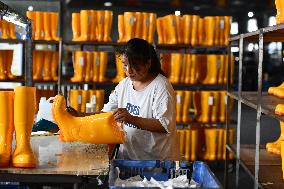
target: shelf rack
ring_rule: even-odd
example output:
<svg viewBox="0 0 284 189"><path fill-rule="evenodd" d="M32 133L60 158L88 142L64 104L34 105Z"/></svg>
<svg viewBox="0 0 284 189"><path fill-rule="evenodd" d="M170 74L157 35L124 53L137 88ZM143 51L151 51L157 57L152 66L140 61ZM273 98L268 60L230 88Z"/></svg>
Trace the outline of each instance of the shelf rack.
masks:
<svg viewBox="0 0 284 189"><path fill-rule="evenodd" d="M266 175L259 170L265 170L266 167L263 167L260 160L260 153L262 156L263 151L260 147L260 121L262 113L279 120L284 120L284 116L279 116L274 113L275 106L279 103L284 103L284 101L276 97L268 96L266 92L263 95L262 88L263 50L263 46L264 42L284 41L284 24L279 24L279 25L263 28L253 32L238 35L230 38L230 42L228 50L230 56L230 48L234 43L238 42L239 48L239 63L238 88L238 92L232 92L231 86L227 85L228 95L234 99L238 101L237 133L236 147L234 149L236 160L236 187L238 187L239 173L239 168L240 164L245 167L246 170L249 170L250 174L254 177L254 188L256 189L263 186L261 184L264 175ZM257 111L256 126L256 140L254 148L255 150L253 156L255 158L253 167L249 166L249 167L244 163L241 162L241 156L240 156L242 149L240 145L240 137L241 111L242 103L256 110ZM242 72L243 60L244 40L258 42L259 47L258 54L259 58L258 63L258 88L257 92L242 92ZM225 188L229 187L228 186L228 162L226 157L225 170ZM281 168L280 170L277 169L279 177L283 184ZM229 127L228 120L228 112L227 115L227 122L226 126L227 132ZM229 75L231 65L230 63L228 66L228 73ZM272 188L276 185L270 185L269 188ZM227 107L228 109L229 104L228 102Z"/></svg>

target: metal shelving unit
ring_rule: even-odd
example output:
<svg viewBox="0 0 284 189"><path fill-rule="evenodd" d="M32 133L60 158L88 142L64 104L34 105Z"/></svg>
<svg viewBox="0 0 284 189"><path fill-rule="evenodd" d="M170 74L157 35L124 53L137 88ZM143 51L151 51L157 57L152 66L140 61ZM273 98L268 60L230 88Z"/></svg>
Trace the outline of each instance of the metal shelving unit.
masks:
<svg viewBox="0 0 284 189"><path fill-rule="evenodd" d="M270 155L260 146L260 123L261 115L265 114L273 118L284 121L284 116L279 116L274 113L275 106L280 103L284 103L284 100L267 94L262 92L263 47L263 43L266 42L284 41L284 24L279 25L273 26L260 29L254 32L243 34L230 38L230 44L228 48L230 55L230 48L233 43L238 42L239 46L239 59L238 92L233 92L228 84L227 87L228 95L238 101L237 135L236 146L232 147L233 148L227 147L235 153L236 161L236 187L238 187L239 173L239 166L242 165L254 179L254 188L277 188L277 186L283 186L284 182L282 176L282 172L281 168L276 168L272 165L262 164L263 153L269 159ZM244 40L258 42L259 47L258 54L259 58L258 63L258 88L257 92L242 92L242 72L243 60ZM242 156L248 148L242 148L240 144L241 108L242 104L246 105L256 110L257 114L256 123L256 141L254 146L250 146L248 156ZM228 179L228 170L227 161L226 159L225 182L225 186L227 189ZM247 157L254 158L254 161L247 161ZM227 131L229 126L228 122L228 114L226 127ZM230 74L230 65L229 63L228 70L228 74ZM270 180L271 184L264 184ZM278 164L281 163L279 159L277 159Z"/></svg>

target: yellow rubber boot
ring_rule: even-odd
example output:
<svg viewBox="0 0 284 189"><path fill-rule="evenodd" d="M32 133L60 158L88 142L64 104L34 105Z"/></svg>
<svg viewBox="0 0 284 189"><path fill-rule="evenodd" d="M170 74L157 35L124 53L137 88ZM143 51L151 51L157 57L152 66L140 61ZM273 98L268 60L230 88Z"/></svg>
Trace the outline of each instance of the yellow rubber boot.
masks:
<svg viewBox="0 0 284 189"><path fill-rule="evenodd" d="M89 90L89 102L94 105L95 105L95 108L97 103L96 91L97 90Z"/></svg>
<svg viewBox="0 0 284 189"><path fill-rule="evenodd" d="M72 82L82 82L84 78L85 70L86 59L85 56L85 52L81 51L75 51L74 54L73 66L74 68L74 75L71 79Z"/></svg>
<svg viewBox="0 0 284 189"><path fill-rule="evenodd" d="M96 111L101 111L103 107L104 103L104 101L105 91L103 90L96 90Z"/></svg>
<svg viewBox="0 0 284 189"><path fill-rule="evenodd" d="M52 111L53 117L64 137L64 141L68 142L69 141L77 141L98 144L118 144L124 142L124 133L122 129L117 124L114 119L113 114L110 112L98 114L82 117L75 117L70 114L66 110L65 100L63 96L57 95L54 100Z"/></svg>
<svg viewBox="0 0 284 189"><path fill-rule="evenodd" d="M13 55L14 51L12 50L7 50L5 51L6 55L6 67L7 65L6 70L6 72L9 79L13 79L17 77L13 75L11 70L13 61Z"/></svg>
<svg viewBox="0 0 284 189"><path fill-rule="evenodd" d="M10 162L12 146L12 142L14 127L14 92L12 91L1 91L0 94L1 113L0 126L0 138L1 136L0 145L0 167L8 167Z"/></svg>
<svg viewBox="0 0 284 189"><path fill-rule="evenodd" d="M192 16L190 15L185 15L183 16L184 26L184 44L191 44L191 40L192 28Z"/></svg>
<svg viewBox="0 0 284 189"><path fill-rule="evenodd" d="M185 54L184 57L185 68L184 81L185 84L190 84L191 64L191 55L189 54Z"/></svg>
<svg viewBox="0 0 284 189"><path fill-rule="evenodd" d="M118 42L120 43L125 42L124 35L125 37L125 32L124 19L124 15L118 15L118 31L119 37Z"/></svg>
<svg viewBox="0 0 284 189"><path fill-rule="evenodd" d="M214 16L213 19L214 17L214 31L215 29L214 34L214 40L213 38L214 42L215 47L216 46L220 45L220 18L222 17L218 16Z"/></svg>
<svg viewBox="0 0 284 189"><path fill-rule="evenodd" d="M205 19L203 18L199 18L198 23L198 45L205 45Z"/></svg>
<svg viewBox="0 0 284 189"><path fill-rule="evenodd" d="M74 90L70 90L69 95L69 105L76 110L76 111L81 112L82 96L82 90L76 90L72 89Z"/></svg>
<svg viewBox="0 0 284 189"><path fill-rule="evenodd" d="M192 17L192 30L191 41L191 45L194 46L198 45L199 41L198 40L198 35L199 29L198 31L199 25L199 19L202 19L198 16L194 15Z"/></svg>
<svg viewBox="0 0 284 189"><path fill-rule="evenodd" d="M36 87L25 87L21 86L14 89L15 94L14 103L14 122L16 138L16 147L12 157L12 163L14 167L32 168L36 166L36 158L32 150L30 143L30 137L34 120L36 108Z"/></svg>
<svg viewBox="0 0 284 189"><path fill-rule="evenodd" d="M92 72L93 60L93 52L85 52L86 56L85 54L86 58L86 62L85 66L86 64L85 75L85 80L86 82L90 82L92 79L92 74L91 70Z"/></svg>
<svg viewBox="0 0 284 189"><path fill-rule="evenodd" d="M234 144L234 135L235 131L234 128L229 128L229 143L230 145ZM229 160L232 160L234 158L232 152L230 152L229 155Z"/></svg>
<svg viewBox="0 0 284 189"><path fill-rule="evenodd" d="M281 120L280 122L280 135L278 139L274 142L268 143L266 144L266 148L268 152L273 153L279 155L280 155L281 145L281 141L284 140L284 124Z"/></svg>
<svg viewBox="0 0 284 189"><path fill-rule="evenodd" d="M194 91L193 94L193 98L194 114L194 120L199 121L201 117L201 96L202 98L201 93L201 91Z"/></svg>
<svg viewBox="0 0 284 189"><path fill-rule="evenodd" d="M191 130L187 129L186 131L185 129L185 160L189 161L191 157L191 153L190 155L191 149L190 150L191 146Z"/></svg>
<svg viewBox="0 0 284 189"><path fill-rule="evenodd" d="M72 25L73 37L73 41L79 41L80 35L81 37L80 28L80 13L72 13Z"/></svg>
<svg viewBox="0 0 284 189"><path fill-rule="evenodd" d="M190 161L195 161L197 158L198 145L199 141L198 134L198 129L196 128L192 128L190 129L191 131L191 146Z"/></svg>
<svg viewBox="0 0 284 189"><path fill-rule="evenodd" d="M149 30L150 21L149 20L149 14L151 13L142 12L141 15L142 13L142 17L141 20L142 18L141 32L142 30L141 34L141 38L145 40L148 40Z"/></svg>
<svg viewBox="0 0 284 189"><path fill-rule="evenodd" d="M224 142L223 143L224 135L225 130L220 128L217 129L218 134L217 145L217 160L224 160L223 157L224 151L223 153L224 146L223 148Z"/></svg>
<svg viewBox="0 0 284 189"><path fill-rule="evenodd" d="M16 39L15 30L15 24L11 23L8 23L9 29L9 38L12 39Z"/></svg>
<svg viewBox="0 0 284 189"><path fill-rule="evenodd" d="M226 60L226 56L224 55L219 55L218 58L219 63L220 61L219 67L218 80L218 84L224 84L225 71L224 67L225 69L225 64L227 64Z"/></svg>
<svg viewBox="0 0 284 189"><path fill-rule="evenodd" d="M26 15L32 22L32 39L35 39L36 25L36 12L32 11L28 11L27 10Z"/></svg>
<svg viewBox="0 0 284 189"><path fill-rule="evenodd" d="M90 24L89 22L89 27L88 29L90 34L88 35L90 36L89 39L91 41L97 41L96 31L97 19L97 14L95 10L89 10L88 13L88 17Z"/></svg>
<svg viewBox="0 0 284 189"><path fill-rule="evenodd" d="M181 123L182 121L183 110L184 98L184 91L180 90L176 91L176 121L177 123Z"/></svg>
<svg viewBox="0 0 284 189"><path fill-rule="evenodd" d="M185 54L181 54L180 70L179 82L180 84L184 84L185 82L186 68L186 56Z"/></svg>
<svg viewBox="0 0 284 189"><path fill-rule="evenodd" d="M226 110L227 94L226 96L227 92L225 91L220 91L220 95L219 108L220 109L219 114L219 122L224 123L225 123L226 119Z"/></svg>
<svg viewBox="0 0 284 189"><path fill-rule="evenodd" d="M105 12L103 11L96 11L97 13L97 39L99 42L103 42L104 36L104 32L105 16Z"/></svg>
<svg viewBox="0 0 284 189"><path fill-rule="evenodd" d="M149 16L149 25L148 36L147 40L151 45L154 41L154 36L156 28L157 16L155 13L150 13Z"/></svg>
<svg viewBox="0 0 284 189"><path fill-rule="evenodd" d="M7 68L5 58L6 54L5 56L5 52L4 50L0 50L0 80L4 80L7 79L6 70L6 66Z"/></svg>
<svg viewBox="0 0 284 189"><path fill-rule="evenodd" d="M200 72L201 68L200 69L201 65L199 65L203 62L200 61L200 55L192 54L191 57L191 65L190 70L191 68L190 77L190 84L195 84L199 81L201 76Z"/></svg>
<svg viewBox="0 0 284 189"><path fill-rule="evenodd" d="M106 80L105 75L107 67L107 53L105 52L99 52L100 57L100 61L99 74L99 82L105 82Z"/></svg>
<svg viewBox="0 0 284 189"><path fill-rule="evenodd" d="M43 12L44 28L44 40L52 40L51 33L51 20L52 14L51 14L48 12Z"/></svg>
<svg viewBox="0 0 284 189"><path fill-rule="evenodd" d="M52 79L51 74L51 69L52 65L51 67L52 61L52 52L50 51L43 51L44 55L44 67L43 80L46 81L50 81Z"/></svg>
<svg viewBox="0 0 284 189"><path fill-rule="evenodd" d="M224 38L225 34L225 20L224 16L220 16L219 19L219 44L223 46L224 44L225 46L225 36Z"/></svg>
<svg viewBox="0 0 284 189"><path fill-rule="evenodd" d="M203 84L212 85L217 84L218 78L218 69L219 71L218 66L220 65L220 61L218 61L218 55L207 55L207 73L206 77L203 82Z"/></svg>
<svg viewBox="0 0 284 189"><path fill-rule="evenodd" d="M36 16L36 21L35 19L36 25L35 36L35 40L44 40L44 19L43 12L37 11L35 12Z"/></svg>
<svg viewBox="0 0 284 189"><path fill-rule="evenodd" d="M89 102L89 97L90 99L89 95L89 91L87 90L82 90L81 94L82 92L82 99L81 108L81 112L84 113L86 112L86 103Z"/></svg>
<svg viewBox="0 0 284 189"><path fill-rule="evenodd" d="M35 73L33 77L34 80L42 80L43 77L42 74L44 62L44 52L42 51L38 51L36 50L33 52L35 57L35 62L34 66L36 67L35 69Z"/></svg>
<svg viewBox="0 0 284 189"><path fill-rule="evenodd" d="M133 38L134 38L135 34L135 13L133 12L125 12L124 15L124 24L125 30L124 28L125 33L124 40L127 41Z"/></svg>
<svg viewBox="0 0 284 189"><path fill-rule="evenodd" d="M224 27L224 45L228 45L229 43L230 32L231 26L231 17L229 16L225 16L224 19L224 24L225 22Z"/></svg>
<svg viewBox="0 0 284 189"><path fill-rule="evenodd" d="M215 28L215 21L213 16L208 16L204 18L204 22L206 29L205 35L206 35L205 45L209 46L213 46L214 44Z"/></svg>
<svg viewBox="0 0 284 189"><path fill-rule="evenodd" d="M156 20L157 24L157 28L158 40L158 44L164 44L165 42L164 38L165 40L165 37L163 31L163 21L162 19L164 18L157 18L157 22Z"/></svg>
<svg viewBox="0 0 284 189"><path fill-rule="evenodd" d="M219 121L219 117L220 107L219 108L220 100L220 92L218 91L213 91L212 94L213 99L213 103L211 107L212 111L211 112L211 122L214 123L218 122Z"/></svg>
<svg viewBox="0 0 284 189"><path fill-rule="evenodd" d="M113 12L111 11L104 11L105 14L104 19L105 23L104 24L104 36L103 41L106 42L111 42L112 40L110 36L112 27L113 17Z"/></svg>
<svg viewBox="0 0 284 189"><path fill-rule="evenodd" d="M214 128L207 128L204 130L205 136L205 146L206 150L204 156L204 160L208 160L211 161L216 160L217 156L217 151L218 133L218 129Z"/></svg>
<svg viewBox="0 0 284 189"><path fill-rule="evenodd" d="M58 15L58 13L52 12L50 12L51 18L51 31L52 39L56 41L60 40L59 39L58 34L58 18L59 20Z"/></svg>
<svg viewBox="0 0 284 189"><path fill-rule="evenodd" d="M187 122L191 121L189 114L190 114L190 111L192 99L192 92L190 91L184 91L184 99L182 114L182 122L185 123L189 123Z"/></svg>
<svg viewBox="0 0 284 189"><path fill-rule="evenodd" d="M169 44L177 44L178 40L177 39L177 25L175 15L167 15L165 18L165 19L167 30L168 35L167 35L166 39L166 43Z"/></svg>
<svg viewBox="0 0 284 189"><path fill-rule="evenodd" d="M93 73L93 82L99 82L99 78L100 64L100 53L98 52L93 52L93 67L92 65Z"/></svg>
<svg viewBox="0 0 284 189"><path fill-rule="evenodd" d="M135 12L135 22L134 26L135 24L135 28L134 35L135 33L134 37L137 38L142 38L142 20L143 22L142 17L143 19L142 14L141 12Z"/></svg>
<svg viewBox="0 0 284 189"><path fill-rule="evenodd" d="M122 56L121 55L117 53L115 56L116 60L116 76L112 81L112 82L117 83L121 81L121 80L125 78L125 73L123 69L122 58Z"/></svg>
<svg viewBox="0 0 284 189"><path fill-rule="evenodd" d="M210 91L201 91L201 114L198 120L199 122L206 123L210 122L210 112L211 106L213 102L213 100L211 99L213 99Z"/></svg>
<svg viewBox="0 0 284 189"><path fill-rule="evenodd" d="M173 53L171 55L171 73L169 79L172 84L178 84L180 80L181 67L182 55L183 54Z"/></svg>
<svg viewBox="0 0 284 189"><path fill-rule="evenodd" d="M179 144L180 149L180 153L183 155L185 155L185 130L177 130L179 138L179 142L180 146Z"/></svg>
<svg viewBox="0 0 284 189"><path fill-rule="evenodd" d="M78 41L88 41L90 36L89 33L89 21L88 17L89 15L89 11L87 10L81 10L80 13L80 38L79 36Z"/></svg>
<svg viewBox="0 0 284 189"><path fill-rule="evenodd" d="M184 38L183 34L184 36L184 30L183 32L184 28L184 22L182 17L181 16L177 16L175 17L176 21L176 27L177 39L177 43L180 44L184 44Z"/></svg>
<svg viewBox="0 0 284 189"><path fill-rule="evenodd" d="M281 141L281 154L282 166L282 170L283 180L284 178L284 141Z"/></svg>
<svg viewBox="0 0 284 189"><path fill-rule="evenodd" d="M59 60L59 53L56 51L52 53L52 57L51 68L51 77L53 81L57 81L58 79L58 75L57 77L58 73L57 71Z"/></svg>
<svg viewBox="0 0 284 189"><path fill-rule="evenodd" d="M3 20L2 21L2 29L1 27L2 33L2 39L8 39L9 37L9 23L7 21Z"/></svg>

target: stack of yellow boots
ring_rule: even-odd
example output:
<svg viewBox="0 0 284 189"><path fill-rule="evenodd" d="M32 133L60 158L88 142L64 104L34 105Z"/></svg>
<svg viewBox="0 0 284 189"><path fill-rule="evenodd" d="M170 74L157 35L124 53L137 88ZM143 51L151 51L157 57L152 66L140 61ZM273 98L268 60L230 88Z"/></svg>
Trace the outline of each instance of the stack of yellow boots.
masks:
<svg viewBox="0 0 284 189"><path fill-rule="evenodd" d="M13 61L13 50L0 50L0 80L13 79L17 76L15 76L13 75L11 69Z"/></svg>
<svg viewBox="0 0 284 189"><path fill-rule="evenodd" d="M281 120L280 123L280 135L279 137L275 142L267 143L266 146L267 151L274 154L279 155L281 154L281 141L283 141L284 139L284 124Z"/></svg>
<svg viewBox="0 0 284 189"><path fill-rule="evenodd" d="M276 24L279 24L284 23L284 4L283 0L275 0L275 3L277 11L276 20Z"/></svg>
<svg viewBox="0 0 284 189"><path fill-rule="evenodd" d="M113 17L113 13L112 11L104 10L96 11L98 10L81 10L80 13L72 13L72 25L73 37L73 41L90 41L107 42L111 42L112 40L110 36L112 27Z"/></svg>
<svg viewBox="0 0 284 189"><path fill-rule="evenodd" d="M69 93L69 105L73 108L79 112L84 113L86 112L86 103L90 103L94 105L95 105L96 111L101 111L103 107L104 103L104 97L105 93L104 90L70 90Z"/></svg>
<svg viewBox="0 0 284 189"><path fill-rule="evenodd" d="M74 75L71 79L72 82L84 82L82 81L89 82L91 81L96 82L104 82L108 79L105 78L105 76L107 65L107 53L105 52L92 52L76 51L74 52L73 61Z"/></svg>
<svg viewBox="0 0 284 189"><path fill-rule="evenodd" d="M54 12L50 12L32 11L27 11L26 14L28 18L32 20L32 36L34 40L46 40L48 41L53 40L57 41L59 40L58 33L58 21L59 17L58 13Z"/></svg>
<svg viewBox="0 0 284 189"><path fill-rule="evenodd" d="M1 127L0 132L1 137L0 144L0 167L6 167L10 165L10 164L15 167L31 168L36 167L36 158L32 150L30 143L30 136L34 120L35 113L36 107L36 89L33 87L17 87L12 91L0 91L1 114L2 118L0 119L0 123ZM11 146L14 130L16 137L16 148L11 156Z"/></svg>
<svg viewBox="0 0 284 189"><path fill-rule="evenodd" d="M196 128L188 128L190 129L178 130L177 131L179 136L180 146L180 152L184 157L185 160L189 161L193 161L197 160L198 148L198 144L200 140L199 137L198 129Z"/></svg>
<svg viewBox="0 0 284 189"><path fill-rule="evenodd" d="M36 80L52 81L56 81L58 80L57 71L59 59L59 55L57 51L42 51L34 50L33 53L33 79Z"/></svg>
<svg viewBox="0 0 284 189"><path fill-rule="evenodd" d="M1 39L14 39L18 38L16 36L15 28L15 24L8 22L4 20L0 20L0 24L1 32L2 32Z"/></svg>
<svg viewBox="0 0 284 189"><path fill-rule="evenodd" d="M118 83L123 79L124 79L126 75L125 74L123 67L122 59L122 55L117 53L115 55L116 71L116 75L114 79L112 79L112 82L117 83Z"/></svg>
<svg viewBox="0 0 284 189"><path fill-rule="evenodd" d="M118 27L119 37L118 42L122 43L127 41L133 38L141 38L148 41L149 43L153 43L154 35L156 27L156 14L154 13L138 12L124 12L124 14L122 15L118 15Z"/></svg>

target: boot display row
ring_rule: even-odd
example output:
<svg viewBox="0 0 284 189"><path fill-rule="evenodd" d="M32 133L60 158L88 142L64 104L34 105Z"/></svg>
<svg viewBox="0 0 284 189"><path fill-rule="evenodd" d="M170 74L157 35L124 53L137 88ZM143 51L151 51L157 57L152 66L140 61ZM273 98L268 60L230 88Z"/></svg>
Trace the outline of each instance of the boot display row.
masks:
<svg viewBox="0 0 284 189"><path fill-rule="evenodd" d="M57 51L48 51L34 50L33 53L33 79L37 81L43 80L46 81L57 81L58 79L58 72L57 72L59 60L59 55Z"/></svg>
<svg viewBox="0 0 284 189"><path fill-rule="evenodd" d="M11 69L13 61L13 55L14 51L12 50L0 50L0 80L13 79L17 78L15 77L17 76L13 75Z"/></svg>
<svg viewBox="0 0 284 189"><path fill-rule="evenodd" d="M162 69L172 84L204 84L208 85L225 84L227 83L227 65L228 55L208 55L186 54L173 53L171 54L161 54L161 63ZM231 81L233 81L234 63L234 58L235 57L231 56Z"/></svg>
<svg viewBox="0 0 284 189"><path fill-rule="evenodd" d="M226 95L226 91L190 91L176 90L176 123L188 123L192 122L209 123L224 123L226 120L226 108L227 100L228 96ZM229 111L231 112L233 106L231 106ZM230 98L231 102L233 100Z"/></svg>
<svg viewBox="0 0 284 189"><path fill-rule="evenodd" d="M158 40L158 44L188 44L193 46L200 45L208 46L219 45L228 45L228 41L230 33L231 21L231 17L227 16L209 16L202 18L197 15L184 15L182 16L168 15L166 16L157 18L157 26Z"/></svg>
<svg viewBox="0 0 284 189"><path fill-rule="evenodd" d="M35 115L36 107L36 87L24 87L17 87L12 91L0 91L1 116L0 123L0 167L6 167L10 165L10 164L14 167L32 168L36 166L36 158L32 150L30 143L30 137ZM16 146L14 151L12 155L12 140L14 131L15 131L16 141Z"/></svg>
<svg viewBox="0 0 284 189"><path fill-rule="evenodd" d="M90 81L97 82L105 82L106 80L105 75L107 67L107 52L101 52L91 51L93 52L87 51L74 51L73 56L73 61L74 75L71 79L71 82L84 82L82 81L88 82L92 82Z"/></svg>
<svg viewBox="0 0 284 189"><path fill-rule="evenodd" d="M89 103L95 106L96 111L101 111L103 107L104 103L105 90L70 90L69 93L69 98L68 96L69 104L70 106L79 112L84 113L86 112L86 104Z"/></svg>
<svg viewBox="0 0 284 189"><path fill-rule="evenodd" d="M1 19L0 22L0 27L1 33L0 38L3 39L14 39L18 38L16 36L15 28L15 24L6 21Z"/></svg>
<svg viewBox="0 0 284 189"><path fill-rule="evenodd" d="M72 25L73 37L73 41L90 41L107 42L111 42L112 40L110 36L112 28L113 17L113 13L112 11L104 10L81 10L80 13L72 13Z"/></svg>
<svg viewBox="0 0 284 189"><path fill-rule="evenodd" d="M157 17L155 13L137 12L124 12L124 14L122 15L118 15L118 29L119 37L118 42L126 42L131 39L134 38L141 38L148 41L149 43L153 43L154 35L156 28L156 17Z"/></svg>
<svg viewBox="0 0 284 189"><path fill-rule="evenodd" d="M59 14L56 12L50 12L32 11L27 11L26 14L27 17L32 20L32 38L35 40L44 40L48 41L53 40L57 41L59 40L58 33L58 28Z"/></svg>
<svg viewBox="0 0 284 189"><path fill-rule="evenodd" d="M178 129L177 131L179 138L179 142L180 152L184 158L184 159L189 161L202 160L214 161L217 160L225 160L226 152L226 129L214 127L191 126L186 129ZM229 139L228 144L234 144L234 129L230 127L229 132ZM233 160L233 156L230 152L229 157L230 160Z"/></svg>
<svg viewBox="0 0 284 189"><path fill-rule="evenodd" d="M284 23L284 1L282 0L275 0L275 3L277 11L276 20L276 24L279 24Z"/></svg>

